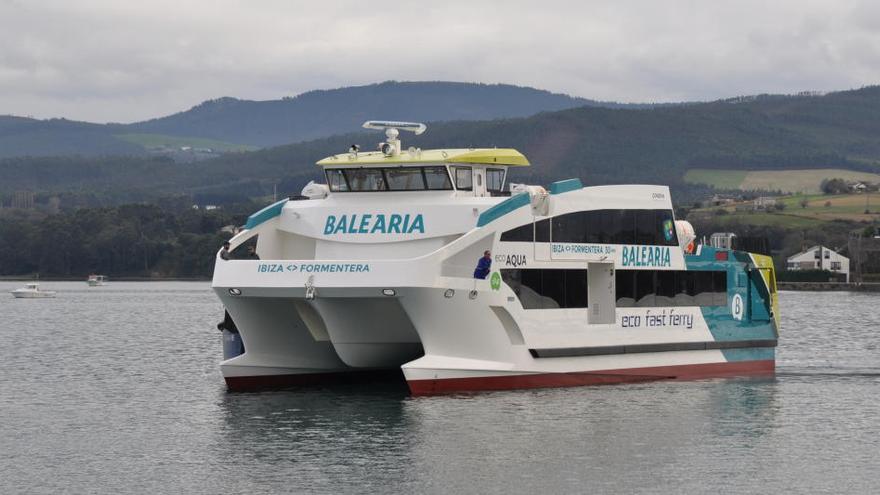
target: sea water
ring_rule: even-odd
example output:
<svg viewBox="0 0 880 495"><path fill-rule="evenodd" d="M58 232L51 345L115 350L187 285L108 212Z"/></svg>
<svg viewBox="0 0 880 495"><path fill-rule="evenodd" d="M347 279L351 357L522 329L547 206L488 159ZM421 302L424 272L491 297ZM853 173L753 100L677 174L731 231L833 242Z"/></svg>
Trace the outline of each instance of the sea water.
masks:
<svg viewBox="0 0 880 495"><path fill-rule="evenodd" d="M83 282L44 282L42 287L59 291L56 299L19 300L7 293L21 283L0 282L0 493L606 493L756 493L880 493L880 294L781 292L782 327L776 378L701 380L412 398L401 383L256 393L227 393L217 366L222 350L216 323L222 319L222 308L206 283L114 283L91 289Z"/></svg>

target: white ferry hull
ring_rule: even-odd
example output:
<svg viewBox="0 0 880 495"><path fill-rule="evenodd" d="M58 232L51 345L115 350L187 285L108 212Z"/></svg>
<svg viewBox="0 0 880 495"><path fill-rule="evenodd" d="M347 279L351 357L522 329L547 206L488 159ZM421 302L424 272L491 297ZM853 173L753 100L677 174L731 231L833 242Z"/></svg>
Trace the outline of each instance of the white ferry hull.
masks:
<svg viewBox="0 0 880 495"><path fill-rule="evenodd" d="M528 327L525 312L503 306L506 299L514 294L506 288L499 294L492 291L478 291L476 295L458 292L451 298L445 298L441 289L411 289L400 299L419 331L427 355L402 366L403 374L414 396L472 391L593 385L667 379L691 379L738 375L773 374L775 365L773 348L764 348L759 355L738 349L717 349L655 352L639 352L586 356L539 357L572 349L589 350L628 345L632 351L648 350L653 346L671 349L677 339L683 348L705 343L711 346L715 339L698 308L629 308L627 313L676 311L693 315L691 328L673 330L659 337L649 331L631 332L628 341L615 336L623 331L619 324L589 325L587 311L572 310L556 318L543 318L538 325Z"/></svg>
<svg viewBox="0 0 880 495"><path fill-rule="evenodd" d="M258 298L238 299L220 293L224 304L236 323L249 331L240 334L246 353L221 362L220 367L230 389L236 390L260 387L280 386L286 382L293 384L302 383L304 376L343 373L351 370L336 354L325 330L311 322L311 328L304 320L302 314L308 319L311 315L303 300L298 301L282 298Z"/></svg>

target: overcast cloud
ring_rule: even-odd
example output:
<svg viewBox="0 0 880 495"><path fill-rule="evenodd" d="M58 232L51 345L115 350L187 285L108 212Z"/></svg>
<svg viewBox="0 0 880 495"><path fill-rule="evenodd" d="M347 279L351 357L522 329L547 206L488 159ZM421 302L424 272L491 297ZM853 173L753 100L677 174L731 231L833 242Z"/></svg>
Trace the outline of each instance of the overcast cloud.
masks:
<svg viewBox="0 0 880 495"><path fill-rule="evenodd" d="M609 1L605 2L503 1L320 2L203 0L151 1L90 0L60 1L0 0L0 114L126 122L160 116L186 109L206 99L228 96L250 99L274 99L311 90L395 80L445 80L525 85L595 99L628 102L703 100L763 92L784 93L846 89L880 82L880 3L868 1Z"/></svg>

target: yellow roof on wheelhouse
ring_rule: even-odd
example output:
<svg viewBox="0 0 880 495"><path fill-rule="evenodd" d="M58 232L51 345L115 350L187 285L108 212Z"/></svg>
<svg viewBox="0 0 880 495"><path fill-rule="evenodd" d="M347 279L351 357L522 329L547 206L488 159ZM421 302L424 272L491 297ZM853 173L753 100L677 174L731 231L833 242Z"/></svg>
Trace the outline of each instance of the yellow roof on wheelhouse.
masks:
<svg viewBox="0 0 880 495"><path fill-rule="evenodd" d="M412 147L406 150L401 150L401 141L397 138L401 129L413 132L417 135L423 133L427 127L423 124L417 123L386 121L366 121L362 127L373 129L384 129L388 140L384 143L380 143L380 151L362 152L354 145L347 153L330 156L316 163L321 166L346 167L357 167L367 165L389 165L454 163L511 166L530 166L529 161L523 154L513 148L475 148L423 150Z"/></svg>

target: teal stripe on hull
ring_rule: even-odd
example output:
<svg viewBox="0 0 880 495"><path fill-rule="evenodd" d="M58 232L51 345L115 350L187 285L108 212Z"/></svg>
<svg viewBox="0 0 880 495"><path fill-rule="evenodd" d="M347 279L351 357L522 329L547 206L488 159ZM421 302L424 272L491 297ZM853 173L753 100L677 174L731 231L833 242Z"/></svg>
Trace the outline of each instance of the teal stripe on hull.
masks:
<svg viewBox="0 0 880 495"><path fill-rule="evenodd" d="M530 203L530 197L528 193L519 193L499 203L480 214L477 223L477 227L482 227L493 221Z"/></svg>
<svg viewBox="0 0 880 495"><path fill-rule="evenodd" d="M701 311L715 341L760 340L777 338L773 326L772 320L766 321L747 321L745 317L741 322L732 318L729 306L702 307Z"/></svg>
<svg viewBox="0 0 880 495"><path fill-rule="evenodd" d="M251 215L248 219L245 225L245 229L251 229L270 219L280 215L283 207L289 199L284 199L266 207Z"/></svg>
<svg viewBox="0 0 880 495"><path fill-rule="evenodd" d="M584 187L582 183L579 179L575 178L555 182L550 185L550 194L555 195L561 194L563 193L581 189Z"/></svg>

